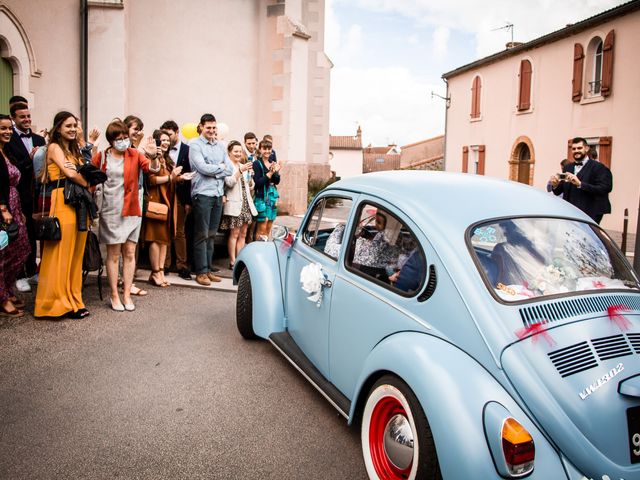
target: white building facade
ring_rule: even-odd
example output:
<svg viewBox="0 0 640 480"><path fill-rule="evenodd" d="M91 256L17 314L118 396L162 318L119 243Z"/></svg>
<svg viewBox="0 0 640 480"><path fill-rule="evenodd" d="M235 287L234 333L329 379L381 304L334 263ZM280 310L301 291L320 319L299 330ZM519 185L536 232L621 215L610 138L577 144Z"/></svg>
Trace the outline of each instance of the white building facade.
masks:
<svg viewBox="0 0 640 480"><path fill-rule="evenodd" d="M79 114L85 110L88 127L96 126L103 130L112 118L133 114L143 119L147 135L169 118L180 124L198 121L202 113L212 113L230 128L226 140L241 139L246 131L253 131L260 137L271 133L282 169L281 211L300 213L306 209L307 176L329 177L329 79L331 63L324 52L324 0L195 0L187 2L168 0L56 0L55 5L49 0L0 0L0 54L3 64L0 76L10 65L12 78L11 91L29 100L35 125L39 128L49 127L56 112L63 109ZM82 40L84 4L86 8L86 44ZM10 81L3 75L3 88Z"/></svg>

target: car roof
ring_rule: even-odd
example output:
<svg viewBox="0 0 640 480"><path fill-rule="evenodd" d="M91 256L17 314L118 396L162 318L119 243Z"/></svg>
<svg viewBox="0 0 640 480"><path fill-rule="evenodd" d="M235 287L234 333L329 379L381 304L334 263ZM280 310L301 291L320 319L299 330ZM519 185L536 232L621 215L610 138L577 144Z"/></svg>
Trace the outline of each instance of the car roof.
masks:
<svg viewBox="0 0 640 480"><path fill-rule="evenodd" d="M464 230L472 224L490 218L517 216L543 216L566 217L590 220L585 214L560 197L520 183L479 175L460 173L408 170L370 173L338 181L329 187L365 193L376 196L389 202L405 212L420 226L432 230L429 226L438 225L438 230L447 229L451 232Z"/></svg>

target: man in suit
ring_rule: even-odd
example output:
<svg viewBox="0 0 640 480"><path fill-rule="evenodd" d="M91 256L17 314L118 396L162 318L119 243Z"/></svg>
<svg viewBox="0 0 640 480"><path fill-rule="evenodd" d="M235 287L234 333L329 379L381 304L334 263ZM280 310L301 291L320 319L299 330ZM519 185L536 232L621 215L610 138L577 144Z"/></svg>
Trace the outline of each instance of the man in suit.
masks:
<svg viewBox="0 0 640 480"><path fill-rule="evenodd" d="M176 229L174 239L174 245L176 260L176 266L178 275L184 279L192 280L188 258L188 254L191 237L188 233L187 220L192 208L191 191L191 181L187 180L183 180L177 184L176 189L177 202L176 221ZM189 146L181 141L179 135L179 128L176 122L172 120L168 120L162 124L161 129L164 132L170 137L171 144L169 154L175 165L182 168L182 175L191 172L189 160Z"/></svg>
<svg viewBox="0 0 640 480"><path fill-rule="evenodd" d="M34 182L33 155L38 147L45 145L45 139L41 136L32 132L31 127L31 115L27 104L19 102L11 105L10 114L14 124L14 130L10 142L5 146L5 151L21 173L18 189L22 210L26 218L26 223L31 252L26 262L24 277L18 280L17 286L20 291L30 291L26 278L36 276L36 251L35 226L32 217L34 209Z"/></svg>
<svg viewBox="0 0 640 480"><path fill-rule="evenodd" d="M610 170L604 165L590 158L588 154L590 148L584 138L577 137L572 140L572 149L573 163L568 163L563 169L563 174L553 175L550 180L554 195L562 194L564 199L583 211L599 224L604 214L611 213L611 206L608 195L612 190L612 175Z"/></svg>

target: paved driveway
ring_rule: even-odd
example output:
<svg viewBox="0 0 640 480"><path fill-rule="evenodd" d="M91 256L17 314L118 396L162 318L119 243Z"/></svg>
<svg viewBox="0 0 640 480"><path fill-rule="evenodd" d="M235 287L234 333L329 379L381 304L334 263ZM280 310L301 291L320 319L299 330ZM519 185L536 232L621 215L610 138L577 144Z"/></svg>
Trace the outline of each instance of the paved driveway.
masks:
<svg viewBox="0 0 640 480"><path fill-rule="evenodd" d="M55 322L36 321L29 317L14 321L0 320L0 479L62 478L115 478L304 479L365 478L358 436L335 411L267 342L244 342L235 331L235 294L175 287L167 289L151 288L149 296L138 300L135 313L112 312L97 297L95 286L89 286L85 299L93 314L86 320Z"/></svg>

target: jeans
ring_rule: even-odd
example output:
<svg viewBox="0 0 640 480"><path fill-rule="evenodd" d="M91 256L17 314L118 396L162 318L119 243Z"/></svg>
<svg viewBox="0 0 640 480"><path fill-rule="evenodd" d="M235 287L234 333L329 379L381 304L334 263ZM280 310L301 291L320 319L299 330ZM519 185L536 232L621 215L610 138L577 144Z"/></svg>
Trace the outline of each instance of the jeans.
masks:
<svg viewBox="0 0 640 480"><path fill-rule="evenodd" d="M211 265L214 249L214 239L218 229L222 213L222 197L213 197L201 195L195 195L193 201L194 241L194 265L196 274L206 273L211 271Z"/></svg>

